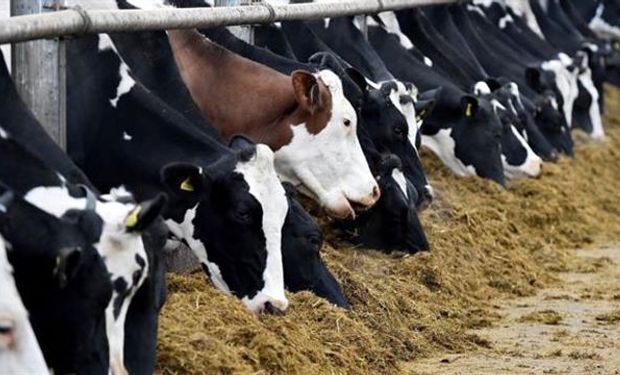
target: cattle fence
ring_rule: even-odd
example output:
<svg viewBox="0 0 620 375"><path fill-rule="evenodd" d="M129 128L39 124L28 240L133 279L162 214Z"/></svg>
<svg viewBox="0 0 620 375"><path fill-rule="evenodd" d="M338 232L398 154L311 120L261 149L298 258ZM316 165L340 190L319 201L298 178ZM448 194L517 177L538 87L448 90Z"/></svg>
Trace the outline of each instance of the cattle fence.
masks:
<svg viewBox="0 0 620 375"><path fill-rule="evenodd" d="M126 10L111 9L101 10L89 10L77 6L68 8L66 0L11 0L11 18L0 22L0 44L13 43L12 64L13 77L23 98L38 119L61 147L66 147L66 118L65 55L63 38L82 34L180 29L259 24L290 20L307 20L343 16L369 14L400 9L454 2L458 0L350 0L282 5L272 5L264 1L246 0L219 0L215 3L223 6L208 8L193 8L175 9L169 8ZM251 31L244 36L246 40L251 41ZM248 5L235 5L244 2Z"/></svg>

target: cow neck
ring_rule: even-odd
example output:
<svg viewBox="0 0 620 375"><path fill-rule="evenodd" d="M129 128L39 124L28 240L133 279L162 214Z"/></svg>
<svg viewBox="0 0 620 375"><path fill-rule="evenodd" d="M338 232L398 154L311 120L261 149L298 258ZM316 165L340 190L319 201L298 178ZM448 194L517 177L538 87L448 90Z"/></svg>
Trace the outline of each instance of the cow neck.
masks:
<svg viewBox="0 0 620 375"><path fill-rule="evenodd" d="M394 80L394 77L388 70L381 59L365 39L361 32L355 26L351 17L341 17L332 19L325 33L323 33L324 41L347 61L360 70L374 81L379 82ZM335 34L339 37L334 38Z"/></svg>
<svg viewBox="0 0 620 375"><path fill-rule="evenodd" d="M194 30L169 30L169 40L182 77L188 88L192 97L204 115L220 132L224 138L229 139L236 134L245 134L257 142L264 143L276 150L289 143L292 137L292 131L289 126L304 123L308 116L297 106L290 78L267 67L235 54L209 40Z"/></svg>

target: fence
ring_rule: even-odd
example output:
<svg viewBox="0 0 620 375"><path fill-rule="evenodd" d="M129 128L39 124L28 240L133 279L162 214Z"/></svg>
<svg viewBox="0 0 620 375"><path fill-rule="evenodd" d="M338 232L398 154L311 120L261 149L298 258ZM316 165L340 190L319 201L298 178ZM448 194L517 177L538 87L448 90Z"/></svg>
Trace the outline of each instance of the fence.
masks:
<svg viewBox="0 0 620 375"><path fill-rule="evenodd" d="M55 38L13 45L13 75L21 95L41 122L52 136L63 148L66 143L65 88L65 63L64 44L61 37L91 33L123 32L240 25L267 23L289 20L306 20L351 15L368 14L414 7L455 2L455 0L365 0L310 3L283 5L273 5L263 2L252 2L247 5L210 8L134 10L86 10L78 7L66 8L66 0L11 0L12 17L0 24L0 44L22 42L46 38ZM219 0L220 4L238 4L241 0ZM251 33L246 39L251 40Z"/></svg>

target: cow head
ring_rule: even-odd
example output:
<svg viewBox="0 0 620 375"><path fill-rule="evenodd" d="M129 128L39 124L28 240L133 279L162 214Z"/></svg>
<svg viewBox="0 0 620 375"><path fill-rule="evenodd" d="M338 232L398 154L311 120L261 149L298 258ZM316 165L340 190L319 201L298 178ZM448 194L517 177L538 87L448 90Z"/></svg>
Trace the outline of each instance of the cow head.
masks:
<svg viewBox="0 0 620 375"><path fill-rule="evenodd" d="M354 109L344 94L342 83L336 74L329 70L323 70L313 74L303 71L294 71L291 76L295 96L301 113L302 123L291 125L293 135L291 141L276 152L276 166L281 177L299 188L304 193L324 205L329 213L340 218L355 216L355 211L368 209L379 199L380 191L368 167L356 134L357 124L357 116Z"/></svg>
<svg viewBox="0 0 620 375"><path fill-rule="evenodd" d="M111 298L112 288L104 263L93 245L100 237L103 224L99 216L88 210L68 210L60 217L56 217L17 197L4 213L0 214L0 230L5 239L12 245L8 256L15 270L14 277L24 304L28 310L31 323L49 366L57 373L103 373L108 371L108 358L106 347L105 309Z"/></svg>
<svg viewBox="0 0 620 375"><path fill-rule="evenodd" d="M8 260L7 253L7 244L0 233L0 373L47 373L48 369L28 318L28 314L16 287L12 267ZM8 206L12 203L13 195L11 191L3 189L0 195L0 217L7 212Z"/></svg>
<svg viewBox="0 0 620 375"><path fill-rule="evenodd" d="M432 188L428 182L418 154L419 132L418 120L422 118L416 115L416 91L411 85L396 81L377 83L377 87L366 90L365 98L361 113L365 126L368 131L373 142L380 153L394 153L401 161L401 169L417 190L418 194L416 205L419 209L427 208L433 198ZM419 104L420 111L425 115L431 110L433 100L429 102Z"/></svg>
<svg viewBox="0 0 620 375"><path fill-rule="evenodd" d="M169 193L170 201L166 214L168 226L176 237L185 241L198 257L204 269L215 286L240 298L249 309L257 313L284 311L288 305L284 292L281 245L282 239L282 229L288 209L284 188L276 176L273 162L275 154L265 145L250 145L248 140L237 136L230 144L236 153L223 157L216 163L208 167L185 163L168 164L162 171L162 181Z"/></svg>
<svg viewBox="0 0 620 375"><path fill-rule="evenodd" d="M400 251L411 253L429 250L429 244L417 214L415 203L417 199L417 191L413 185L402 172L399 158L393 154L383 157L377 168L377 178L383 194L377 205L357 219L354 226L347 226L345 222L344 228L353 232L353 240L365 247L382 250L387 252Z"/></svg>
<svg viewBox="0 0 620 375"><path fill-rule="evenodd" d="M148 275L148 258L141 236L142 231L148 227L159 214L164 204L165 199L162 195L152 201L144 202L138 205L106 198L97 198L88 187L71 185L62 177L47 168L41 161L7 137L0 139L0 147L7 152L11 152L11 160L3 160L3 173L14 169L18 166L28 166L30 172L37 170L40 174L35 172L31 175L33 187L26 189L24 197L28 202L57 217L66 217L81 222L79 217L75 216L86 210L102 220L99 236L93 240L95 248L104 260L108 275L113 286L113 295L106 309L106 329L111 367L114 374L126 374L123 357L124 350L125 320L131 300ZM45 175L51 179L45 181Z"/></svg>
<svg viewBox="0 0 620 375"><path fill-rule="evenodd" d="M568 155L573 155L573 142L564 117L560 111L555 97L550 91L534 99L534 112L533 116L536 123L544 136L551 144L555 149Z"/></svg>
<svg viewBox="0 0 620 375"><path fill-rule="evenodd" d="M323 242L323 234L318 226L295 198L295 188L288 184L284 184L289 204L289 209L283 230L282 253L284 272L284 282L287 289L293 292L308 290L340 307L348 307L349 304L338 282L326 266L321 258L320 252Z"/></svg>
<svg viewBox="0 0 620 375"><path fill-rule="evenodd" d="M469 95L462 95L460 103L452 108L446 108L443 114L440 104L422 127L422 144L434 152L452 172L459 176L478 176L491 179L502 185L505 183L501 154L501 140L503 128L489 101ZM433 121L435 112L439 112L444 120L440 123Z"/></svg>
<svg viewBox="0 0 620 375"><path fill-rule="evenodd" d="M505 176L509 178L532 177L538 176L541 170L542 163L542 159L537 155L533 151L517 128L521 124L514 107L510 101L506 101L506 94L500 86L494 87L495 91L491 92L491 88L486 82L480 82L475 86L475 91L478 96L486 98L491 104L495 113L500 120L502 127L502 135L501 139L502 151L502 160ZM500 102L501 98L505 101Z"/></svg>

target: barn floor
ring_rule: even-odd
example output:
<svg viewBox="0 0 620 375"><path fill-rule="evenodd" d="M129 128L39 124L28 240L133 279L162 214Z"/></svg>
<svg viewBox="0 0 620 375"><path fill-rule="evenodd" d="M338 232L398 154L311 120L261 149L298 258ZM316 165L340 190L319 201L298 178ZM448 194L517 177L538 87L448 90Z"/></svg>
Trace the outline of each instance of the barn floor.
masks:
<svg viewBox="0 0 620 375"><path fill-rule="evenodd" d="M477 373L490 365L489 372L532 373L578 371L612 373L615 365L606 352L613 349L611 331L618 335L619 284L618 251L600 249L606 244L620 244L620 90L607 88L606 142L588 143L579 135L575 158L544 165L543 175L537 179L510 182L506 191L490 182L475 178L456 179L429 153L422 152L426 170L438 198L421 217L432 246L432 252L410 256L399 254L385 255L375 251L351 248L329 229L329 223L321 219L328 236L322 253L354 307L349 312L339 309L308 293L289 294L290 306L286 316L253 316L237 301L211 288L201 275L168 275L169 295L160 320L158 374L332 374Z"/></svg>
<svg viewBox="0 0 620 375"><path fill-rule="evenodd" d="M474 330L470 332L489 341L489 347L470 353L435 355L431 358L402 364L401 371L406 374L521 374L525 373L540 374L620 374L620 275L620 247L611 247L592 250L578 250L569 271L557 273L561 283L551 288L543 289L534 296L498 301L494 307L501 318L492 327Z"/></svg>

